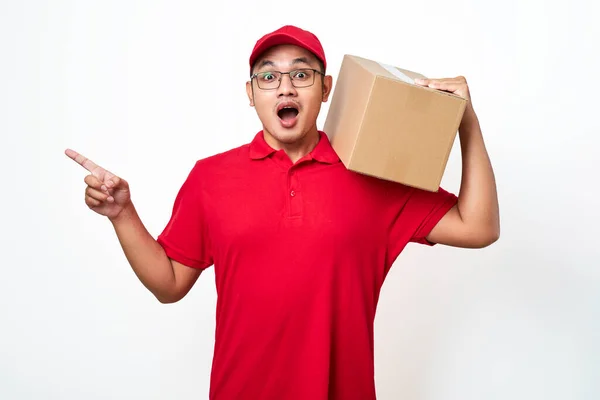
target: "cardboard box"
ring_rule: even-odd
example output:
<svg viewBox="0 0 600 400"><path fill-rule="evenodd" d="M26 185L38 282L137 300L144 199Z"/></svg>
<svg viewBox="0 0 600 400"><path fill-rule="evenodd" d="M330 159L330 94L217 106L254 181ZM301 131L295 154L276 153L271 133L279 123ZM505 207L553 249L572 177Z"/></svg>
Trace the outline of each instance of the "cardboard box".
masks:
<svg viewBox="0 0 600 400"><path fill-rule="evenodd" d="M417 73L353 55L345 55L334 88L329 109L323 129L345 166L352 171L431 191L438 190L467 102L464 98L450 93L416 85L413 79L425 77Z"/></svg>

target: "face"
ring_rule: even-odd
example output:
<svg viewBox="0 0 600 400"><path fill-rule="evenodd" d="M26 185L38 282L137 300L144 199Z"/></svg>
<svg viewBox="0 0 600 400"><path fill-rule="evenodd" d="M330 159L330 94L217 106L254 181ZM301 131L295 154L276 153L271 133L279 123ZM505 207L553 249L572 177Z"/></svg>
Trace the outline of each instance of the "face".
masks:
<svg viewBox="0 0 600 400"><path fill-rule="evenodd" d="M259 88L257 80L261 78L255 78L246 84L247 93L251 106L254 106L264 129L265 139L281 147L299 144L308 140L314 139L318 134L316 122L322 103L327 101L331 90L332 78L315 72L309 72L314 74L314 83L307 87L294 87L289 74L281 75L280 87L267 90ZM312 68L322 72L318 61L312 53L300 47L289 45L282 45L268 49L255 64L253 73L257 73L273 71L288 72L303 68ZM299 74L296 78L300 83L309 75ZM266 75L262 81L273 79L273 75Z"/></svg>

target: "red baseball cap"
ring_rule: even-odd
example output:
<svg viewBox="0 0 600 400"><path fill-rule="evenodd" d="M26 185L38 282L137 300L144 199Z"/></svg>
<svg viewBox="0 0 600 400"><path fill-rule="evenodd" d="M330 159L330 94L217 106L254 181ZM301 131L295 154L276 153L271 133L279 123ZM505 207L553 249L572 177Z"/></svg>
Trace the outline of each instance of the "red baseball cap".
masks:
<svg viewBox="0 0 600 400"><path fill-rule="evenodd" d="M305 49L313 53L323 64L324 68L327 68L326 57L322 46L317 36L310 32L291 25L286 25L276 30L266 34L257 41L250 56L249 63L251 68L259 56L270 47L277 45L287 44L296 45Z"/></svg>

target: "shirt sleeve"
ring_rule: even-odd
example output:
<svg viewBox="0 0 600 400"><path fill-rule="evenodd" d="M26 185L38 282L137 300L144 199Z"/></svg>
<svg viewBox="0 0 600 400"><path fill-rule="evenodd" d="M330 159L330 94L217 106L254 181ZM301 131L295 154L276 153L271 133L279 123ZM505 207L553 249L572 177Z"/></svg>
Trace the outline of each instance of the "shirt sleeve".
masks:
<svg viewBox="0 0 600 400"><path fill-rule="evenodd" d="M458 199L456 195L447 191L440 187L437 192L433 192L419 189L411 189L407 196L402 199L393 200L398 202L392 206L392 222L389 230L388 241L388 263L390 266L410 241L411 242L432 246L436 243L429 242L426 238L435 226L450 209L456 204Z"/></svg>
<svg viewBox="0 0 600 400"><path fill-rule="evenodd" d="M205 269L213 264L213 256L208 232L206 212L202 198L202 176L197 162L181 187L175 199L170 218L164 229L157 239L158 243L163 247L168 257L182 264L192 268Z"/></svg>

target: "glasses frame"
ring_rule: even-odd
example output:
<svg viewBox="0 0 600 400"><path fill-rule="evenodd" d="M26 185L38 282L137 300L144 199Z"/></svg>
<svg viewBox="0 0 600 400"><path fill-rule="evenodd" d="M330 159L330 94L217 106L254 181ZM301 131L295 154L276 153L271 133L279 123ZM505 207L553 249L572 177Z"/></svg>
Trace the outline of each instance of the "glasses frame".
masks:
<svg viewBox="0 0 600 400"><path fill-rule="evenodd" d="M312 68L299 68L288 72L274 71L272 70L255 73L250 76L251 82L255 78L262 74L269 73L275 74L279 74L278 83L277 87L269 88L262 88L257 80L257 85L259 89L264 90L277 90L281 85L282 79L284 75L289 75L292 85L296 88L304 88L314 86L316 74L320 74L320 75L324 76L324 73L319 70ZM296 86L291 74L295 73L300 71L313 71L315 74L310 84L303 86Z"/></svg>

